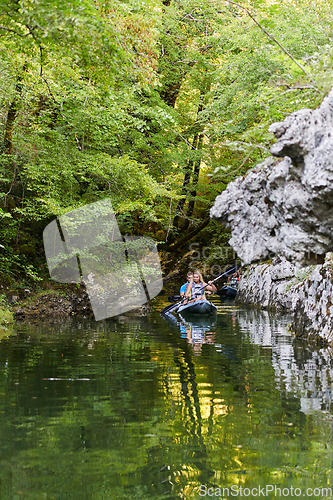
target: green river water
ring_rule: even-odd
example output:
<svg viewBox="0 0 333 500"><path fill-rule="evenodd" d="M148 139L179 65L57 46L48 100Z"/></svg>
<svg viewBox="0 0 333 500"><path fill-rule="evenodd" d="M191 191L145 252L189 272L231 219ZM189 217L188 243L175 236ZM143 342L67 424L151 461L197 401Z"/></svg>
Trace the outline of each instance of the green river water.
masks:
<svg viewBox="0 0 333 500"><path fill-rule="evenodd" d="M289 317L270 315L266 312L243 309L216 297L214 301L218 308L217 316L201 322L163 319L158 312L166 303L165 298L159 297L153 302L154 312L145 318L125 317L98 322L90 319L52 322L33 322L17 323L14 334L0 341L0 499L112 500L135 499L142 500L220 498L332 498L333 481L332 354L330 349L314 349L305 343L298 342L288 330Z"/></svg>

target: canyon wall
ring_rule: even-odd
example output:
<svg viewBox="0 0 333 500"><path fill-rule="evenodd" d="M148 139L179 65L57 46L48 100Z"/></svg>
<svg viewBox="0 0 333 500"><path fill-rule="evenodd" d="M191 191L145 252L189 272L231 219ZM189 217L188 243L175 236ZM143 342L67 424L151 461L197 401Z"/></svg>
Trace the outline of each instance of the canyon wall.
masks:
<svg viewBox="0 0 333 500"><path fill-rule="evenodd" d="M282 122L271 125L270 130L278 140L270 149L273 156L258 165L246 175L235 180L216 199L210 213L212 218L231 228L231 238L229 242L240 258L244 265L252 264L241 280L237 297L240 302L292 313L293 320L291 327L298 336L313 337L333 343L333 316L332 295L333 268L331 254L326 255L333 250L333 89L316 110L303 109L290 115Z"/></svg>
<svg viewBox="0 0 333 500"><path fill-rule="evenodd" d="M230 243L244 264L267 259L275 255L283 256L291 262L301 265L323 263L325 254L333 249L333 90L316 110L303 109L290 115L282 122L271 125L270 130L278 140L270 150L275 157L283 157L283 161L270 157L250 171L246 176L235 180L216 199L210 213L212 218L231 228L231 238Z"/></svg>
<svg viewBox="0 0 333 500"><path fill-rule="evenodd" d="M330 344L333 342L333 267L332 254L328 254L325 261L324 265L314 265L299 269L284 258L275 257L270 263L254 264L249 267L241 278L236 299L238 303L243 304L259 306L264 309L269 309L284 313L289 313L291 319L290 328L299 337L322 340Z"/></svg>

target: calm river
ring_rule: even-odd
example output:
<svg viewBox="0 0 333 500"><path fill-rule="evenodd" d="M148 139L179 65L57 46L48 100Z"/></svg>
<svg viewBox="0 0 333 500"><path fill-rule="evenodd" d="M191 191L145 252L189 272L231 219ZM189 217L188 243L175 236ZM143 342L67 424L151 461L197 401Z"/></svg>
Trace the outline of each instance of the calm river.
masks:
<svg viewBox="0 0 333 500"><path fill-rule="evenodd" d="M217 297L213 299L218 308L217 316L197 324L161 318L158 311L167 304L164 297L158 297L153 303L155 312L144 318L124 317L98 322L90 320L18 323L14 334L0 341L0 499L96 500L232 498L236 497L259 498L332 498L333 480L333 385L332 350L316 349L297 341L288 331L288 318L240 308Z"/></svg>

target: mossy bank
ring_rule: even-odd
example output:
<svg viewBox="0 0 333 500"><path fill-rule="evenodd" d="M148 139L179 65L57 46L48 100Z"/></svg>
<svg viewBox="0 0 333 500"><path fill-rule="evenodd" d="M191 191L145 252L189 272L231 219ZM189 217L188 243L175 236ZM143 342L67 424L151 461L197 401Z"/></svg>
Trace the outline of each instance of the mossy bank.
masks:
<svg viewBox="0 0 333 500"><path fill-rule="evenodd" d="M6 297L4 295L0 295L0 338L9 334L10 334L13 326L14 320L12 311L9 308Z"/></svg>

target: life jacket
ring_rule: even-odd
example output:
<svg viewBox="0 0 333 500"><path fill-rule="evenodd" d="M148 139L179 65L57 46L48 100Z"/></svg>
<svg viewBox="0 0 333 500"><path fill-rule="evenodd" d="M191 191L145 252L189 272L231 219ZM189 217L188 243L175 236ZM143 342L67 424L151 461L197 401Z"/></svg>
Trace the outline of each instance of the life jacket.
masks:
<svg viewBox="0 0 333 500"><path fill-rule="evenodd" d="M204 288L202 284L202 283L197 284L197 286L194 282L192 285L191 293L191 297L194 298L194 297L196 298L200 296L204 296L205 290L204 292Z"/></svg>
<svg viewBox="0 0 333 500"><path fill-rule="evenodd" d="M187 287L189 284L189 282L187 282L183 284L180 288L180 293L183 293L181 292L185 293L187 289Z"/></svg>

